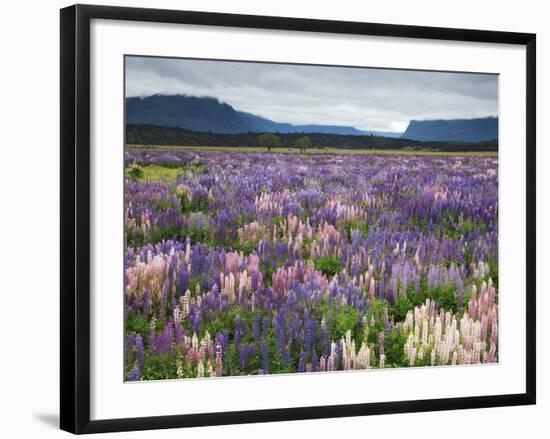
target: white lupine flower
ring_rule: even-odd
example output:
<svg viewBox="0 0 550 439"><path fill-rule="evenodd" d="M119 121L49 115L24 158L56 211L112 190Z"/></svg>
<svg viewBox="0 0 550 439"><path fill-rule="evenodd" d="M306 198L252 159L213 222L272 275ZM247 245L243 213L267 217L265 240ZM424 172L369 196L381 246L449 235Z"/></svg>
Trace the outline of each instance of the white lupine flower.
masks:
<svg viewBox="0 0 550 439"><path fill-rule="evenodd" d="M414 347L412 347L410 352L409 359L409 363L411 367L414 366L415 361L416 359L417 349Z"/></svg>
<svg viewBox="0 0 550 439"><path fill-rule="evenodd" d="M385 366L385 356L386 355L382 354L380 356L379 366L380 368L384 368Z"/></svg>
<svg viewBox="0 0 550 439"><path fill-rule="evenodd" d="M458 357L457 351L453 351L452 356L451 364L454 365L458 364L457 363Z"/></svg>
<svg viewBox="0 0 550 439"><path fill-rule="evenodd" d="M441 310L437 311L433 301L427 300L425 304L414 308L408 312L403 323L399 327L401 332L407 336L404 346L404 353L409 365L413 365L417 359L423 360L425 353L430 352L430 364L467 364L496 361L496 346L498 330L497 309L492 291L492 281L480 287L484 292L478 304L476 296L477 288L472 286L473 293L469 307L472 315L466 310L461 319L449 311ZM491 341L487 340L489 323L491 327Z"/></svg>
<svg viewBox="0 0 550 439"><path fill-rule="evenodd" d="M427 345L428 343L428 323L427 319L424 319L422 323L422 343L423 345Z"/></svg>
<svg viewBox="0 0 550 439"><path fill-rule="evenodd" d="M202 359L201 359L198 364L197 369L197 378L201 378L204 377L205 373L204 365Z"/></svg>

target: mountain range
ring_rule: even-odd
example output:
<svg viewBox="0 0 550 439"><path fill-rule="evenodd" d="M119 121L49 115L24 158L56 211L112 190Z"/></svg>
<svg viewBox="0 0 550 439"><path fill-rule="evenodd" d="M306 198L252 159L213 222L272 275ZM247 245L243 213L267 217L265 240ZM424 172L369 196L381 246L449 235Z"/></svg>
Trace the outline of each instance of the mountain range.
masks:
<svg viewBox="0 0 550 439"><path fill-rule="evenodd" d="M486 118L464 119L440 120L411 120L406 130L401 137L421 141L446 141L477 142L498 139L498 118L494 117L484 117Z"/></svg>
<svg viewBox="0 0 550 439"><path fill-rule="evenodd" d="M452 141L475 142L498 139L498 118L493 117L472 119L436 120L412 120L404 133L396 132L360 130L351 126L306 124L300 125L274 121L254 114L237 110L230 105L212 97L200 97L184 95L168 95L157 94L146 97L126 97L126 124L143 124L179 128L196 132L227 134L256 133L270 132L283 134L302 133L317 133L341 135L399 137L412 140L427 141Z"/></svg>
<svg viewBox="0 0 550 439"><path fill-rule="evenodd" d="M199 97L183 95L162 95L158 94L146 97L132 97L126 98L126 123L133 124L145 124L183 128L190 131L226 134L234 134L252 132L305 133L319 133L345 135L375 135L389 137L400 137L402 133L398 132L374 131L363 131L350 126L308 124L304 125L276 122L260 116L237 110L230 105L212 97Z"/></svg>

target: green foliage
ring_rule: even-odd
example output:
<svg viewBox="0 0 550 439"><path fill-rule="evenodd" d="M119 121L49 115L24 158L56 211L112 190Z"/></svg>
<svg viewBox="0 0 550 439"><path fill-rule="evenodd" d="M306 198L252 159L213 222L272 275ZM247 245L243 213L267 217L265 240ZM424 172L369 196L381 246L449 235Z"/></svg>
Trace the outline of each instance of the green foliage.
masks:
<svg viewBox="0 0 550 439"><path fill-rule="evenodd" d="M131 164L126 169L126 174L128 177L138 179L142 181L174 181L177 176L182 173L182 167L176 166L152 164L148 164L144 166L140 164Z"/></svg>
<svg viewBox="0 0 550 439"><path fill-rule="evenodd" d="M498 267L498 260L495 260L497 261L491 259L488 262L490 270L489 276L492 280L493 281L493 285L498 289L499 276Z"/></svg>
<svg viewBox="0 0 550 439"><path fill-rule="evenodd" d="M261 147L265 147L269 150L280 146L280 138L274 134L268 133L267 134L263 134L259 136L259 143Z"/></svg>
<svg viewBox="0 0 550 439"><path fill-rule="evenodd" d="M243 214L244 215L239 215L236 221L236 225L237 227L241 227L254 221L254 219L255 219L253 215L249 215Z"/></svg>
<svg viewBox="0 0 550 439"><path fill-rule="evenodd" d="M357 342L359 338L359 334L362 330L358 325L360 321L360 312L351 306L347 305L339 308L339 309L333 316L333 326L331 329L331 335L332 339L337 340L345 336L346 332L350 330Z"/></svg>
<svg viewBox="0 0 550 439"><path fill-rule="evenodd" d="M388 313L395 322L404 321L408 311L425 303L427 299L435 300L438 308L442 308L453 313L462 313L469 300L469 295L465 294L463 303L460 305L460 295L454 283L446 283L430 289L424 284L420 286L420 289L417 293L411 285L407 292L400 293L395 304L387 303Z"/></svg>
<svg viewBox="0 0 550 439"><path fill-rule="evenodd" d="M459 300L459 295L454 283L448 283L446 284L442 284L434 288L429 289L426 285L422 285L420 291L411 293L408 294L407 298L413 306L419 306L425 303L426 299L435 300L438 307L454 312L456 312L459 308L458 304Z"/></svg>
<svg viewBox="0 0 550 439"><path fill-rule="evenodd" d="M143 367L141 371L142 376L142 380L158 380L178 378L177 374L176 359L173 353L161 355L145 355ZM196 370L193 375L192 371L187 371L186 376L196 376Z"/></svg>
<svg viewBox="0 0 550 439"><path fill-rule="evenodd" d="M202 279L200 278L194 277L189 281L188 285L187 290L188 288L192 295L194 295L196 290L196 289L198 285L199 289L202 289Z"/></svg>
<svg viewBox="0 0 550 439"><path fill-rule="evenodd" d="M306 151L305 150L305 149L310 148L312 145L310 138L307 136L303 136L298 139L294 142L294 146L300 150L302 152Z"/></svg>
<svg viewBox="0 0 550 439"><path fill-rule="evenodd" d="M385 336L385 340L384 353L386 357L385 363L387 367L399 367L408 366L407 360L406 360L404 352L404 345L407 340L407 336L399 333L393 330L390 334Z"/></svg>
<svg viewBox="0 0 550 439"><path fill-rule="evenodd" d="M306 236L306 237L303 238L303 244L306 249L314 242L316 242L316 240L312 238L310 238Z"/></svg>
<svg viewBox="0 0 550 439"><path fill-rule="evenodd" d="M446 236L451 239L456 240L466 237L475 230L480 230L483 234L487 229L487 225L480 219L475 220L469 219L465 219L460 224L456 216L456 214L451 212L445 217L441 218L437 226L438 229L442 236Z"/></svg>
<svg viewBox="0 0 550 439"><path fill-rule="evenodd" d="M268 287L272 285L272 277L275 270L273 266L274 265L270 265L262 264L261 266L261 270L264 276L264 284L267 288Z"/></svg>
<svg viewBox="0 0 550 439"><path fill-rule="evenodd" d="M436 301L437 305L441 308L452 311L452 312L456 312L458 308L458 294L456 294L456 286L452 283L448 283L450 284L440 285L435 288L433 288L427 292L428 297Z"/></svg>
<svg viewBox="0 0 550 439"><path fill-rule="evenodd" d="M393 307L393 313L394 321L404 321L408 311L413 310L414 306L412 302L407 295L403 294L399 294L397 301Z"/></svg>
<svg viewBox="0 0 550 439"><path fill-rule="evenodd" d="M206 228L200 228L193 224L184 234L188 235L190 239L192 244L197 243L209 243L211 239L209 230Z"/></svg>
<svg viewBox="0 0 550 439"><path fill-rule="evenodd" d="M424 218L420 218L416 216L412 216L410 220L410 228L414 230L418 229L421 230L426 230L429 225L428 219Z"/></svg>
<svg viewBox="0 0 550 439"><path fill-rule="evenodd" d="M378 299L374 299L370 304L369 310L367 316L367 321L369 332L369 337L368 341L372 343L378 343L378 334L385 330L385 324L384 317L385 311L388 306L387 301L382 301Z"/></svg>
<svg viewBox="0 0 550 439"><path fill-rule="evenodd" d="M283 222L283 217L279 215L275 215L271 217L271 220L273 225L277 225L280 228Z"/></svg>
<svg viewBox="0 0 550 439"><path fill-rule="evenodd" d="M328 277L332 277L337 274L341 271L341 260L334 256L327 256L325 257L320 257L313 259L315 269L320 271Z"/></svg>
<svg viewBox="0 0 550 439"><path fill-rule="evenodd" d="M137 163L133 163L127 168L126 172L129 177L134 179L138 179L142 178L143 174L143 169L141 165Z"/></svg>
<svg viewBox="0 0 550 439"><path fill-rule="evenodd" d="M346 236L350 242L352 238L352 230L356 230L360 231L364 238L368 235L370 229L370 225L367 221L363 220L350 220L345 222L345 226Z"/></svg>
<svg viewBox="0 0 550 439"><path fill-rule="evenodd" d="M180 195L180 201L181 209L182 213L203 212L207 211L209 201L207 197L197 196L193 198L189 199L189 197L185 194Z"/></svg>
<svg viewBox="0 0 550 439"><path fill-rule="evenodd" d="M148 338L150 330L150 324L148 320L144 317L140 315L135 311L128 313L125 319L125 333L127 334L131 332L134 332L141 335L145 343Z"/></svg>
<svg viewBox="0 0 550 439"><path fill-rule="evenodd" d="M246 255L251 254L255 249L256 251L257 243L248 241L242 242L238 240L237 240L230 246L234 251L241 252L241 251Z"/></svg>
<svg viewBox="0 0 550 439"><path fill-rule="evenodd" d="M151 238L150 238L152 242L159 242L163 240L167 240L175 238L181 236L181 232L178 228L172 227L160 228L154 227L151 232Z"/></svg>

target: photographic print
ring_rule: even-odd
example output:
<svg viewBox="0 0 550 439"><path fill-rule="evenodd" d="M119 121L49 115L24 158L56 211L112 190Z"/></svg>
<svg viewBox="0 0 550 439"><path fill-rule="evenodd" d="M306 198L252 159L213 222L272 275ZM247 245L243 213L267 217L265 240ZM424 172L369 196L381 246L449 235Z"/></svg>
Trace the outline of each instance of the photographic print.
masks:
<svg viewBox="0 0 550 439"><path fill-rule="evenodd" d="M348 371L418 367L482 365L499 362L498 167L498 74L133 56L125 55L124 286L124 381L135 381Z"/></svg>

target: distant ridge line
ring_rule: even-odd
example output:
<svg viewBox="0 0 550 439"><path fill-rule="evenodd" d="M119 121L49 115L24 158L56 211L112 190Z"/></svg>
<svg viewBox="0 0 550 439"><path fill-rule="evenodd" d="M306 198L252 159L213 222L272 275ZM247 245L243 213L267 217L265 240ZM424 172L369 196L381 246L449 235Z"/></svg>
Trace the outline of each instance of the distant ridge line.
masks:
<svg viewBox="0 0 550 439"><path fill-rule="evenodd" d="M310 124L295 125L288 123L278 122L250 113L237 110L229 104L222 102L216 98L207 96L201 97L180 94L178 95L156 94L151 96L141 97L126 97L126 123L147 124L182 128L193 131L210 132L225 134L236 134L250 132L296 133L315 132L328 134L351 135L382 135L388 137L400 137L402 133L386 131L360 130L350 126Z"/></svg>

